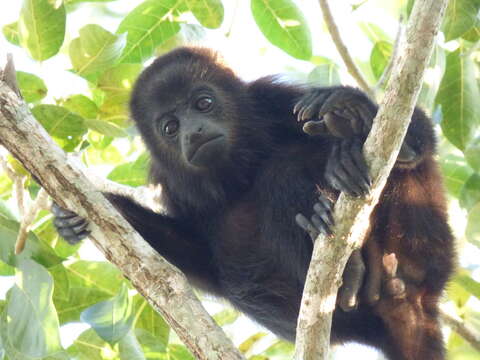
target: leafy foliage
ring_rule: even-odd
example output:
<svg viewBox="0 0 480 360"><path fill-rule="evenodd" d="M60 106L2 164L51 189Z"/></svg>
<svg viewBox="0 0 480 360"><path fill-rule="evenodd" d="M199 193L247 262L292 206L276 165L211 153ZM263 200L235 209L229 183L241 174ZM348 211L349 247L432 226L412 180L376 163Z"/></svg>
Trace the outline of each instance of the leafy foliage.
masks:
<svg viewBox="0 0 480 360"><path fill-rule="evenodd" d="M201 43L210 36L231 41L238 34L254 43L260 40L259 56L270 51L268 43L284 52L272 61L289 61L287 68L301 64L294 72L294 76L317 86L336 85L349 78L344 66L335 61L324 36L319 37L309 29L320 28L321 14L317 13L315 23L308 23L311 7L305 2L290 0L257 0L230 2L219 0L144 0L130 3L129 7L114 8L121 0L22 0L17 18L1 24L6 46L45 66L59 63L66 75L77 80L65 94L57 95L54 89L66 80L48 78L43 71L23 67L16 73L20 89L34 116L65 151L79 153L82 161L100 171L111 180L130 186L139 186L146 183L149 159L128 117L128 99L134 82L145 63L158 54L185 43ZM25 249L20 255L15 255L14 249L20 226L16 197L18 189L7 175L0 172L0 289L6 286L3 279L13 279L5 299L0 299L0 359L160 359L177 360L194 359L184 346L180 344L164 320L109 262L84 260L85 245L71 246L58 237L48 211L41 211L30 228ZM465 249L480 252L480 115L478 110L480 61L479 43L480 39L479 0L451 0L442 27L444 42L440 36L428 69L419 102L439 126L439 161L448 196L462 221L451 221L454 229ZM374 20L363 18L354 25L363 38L362 49L350 42L348 32L342 34L356 57L366 59L358 64L372 84L381 78L392 54L393 37ZM446 299L469 326L480 332L478 300L480 296L478 279L479 261L470 261L452 281ZM264 332L253 332L240 338L240 350L251 360L292 359L293 345L271 339ZM36 196L39 187L17 161L8 157L8 164L21 181L27 203ZM453 333L448 340L449 358L474 359L479 355L460 337ZM64 348L60 342L60 327L72 322L80 322L91 325ZM233 330L242 316L231 308L223 308L214 315L217 324ZM390 12L400 8L408 15L414 1L398 1L384 5ZM93 18L82 17L78 32L71 30L80 9L89 9ZM371 5L375 2L358 1L352 7L353 12ZM256 55L241 53L242 58ZM457 223L466 223L465 229Z"/></svg>

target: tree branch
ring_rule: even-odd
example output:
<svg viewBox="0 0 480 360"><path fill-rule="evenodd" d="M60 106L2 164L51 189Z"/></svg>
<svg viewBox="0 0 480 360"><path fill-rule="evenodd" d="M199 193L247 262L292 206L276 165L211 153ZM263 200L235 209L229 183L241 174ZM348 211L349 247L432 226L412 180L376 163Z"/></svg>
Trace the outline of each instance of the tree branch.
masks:
<svg viewBox="0 0 480 360"><path fill-rule="evenodd" d="M388 63L384 70L373 91L375 93L384 86L390 77L393 67L398 56L398 52L403 34L403 17L400 17L399 24L394 44L393 50Z"/></svg>
<svg viewBox="0 0 480 360"><path fill-rule="evenodd" d="M335 308L336 297L345 265L353 249L360 247L369 227L369 216L377 203L402 144L419 93L424 72L432 52L435 37L438 31L448 0L416 0L407 26L405 38L370 133L364 145L364 154L370 169L370 175L373 181L371 193L366 199L353 199L341 194L335 206L335 234L332 239L320 236L316 239L305 287L297 326L296 359L309 360L326 359L328 355L332 314Z"/></svg>
<svg viewBox="0 0 480 360"><path fill-rule="evenodd" d="M440 317L443 322L464 339L474 348L480 352L480 334L475 332L466 325L463 321L452 316L446 312L440 309Z"/></svg>
<svg viewBox="0 0 480 360"><path fill-rule="evenodd" d="M332 15L329 5L327 0L319 0L319 3L322 10L324 20L334 43L347 68L348 71L362 89L368 94L370 98L375 99L375 94L372 90L356 65L340 35L340 33Z"/></svg>
<svg viewBox="0 0 480 360"><path fill-rule="evenodd" d="M89 219L92 231L90 238L109 261L116 265L129 278L133 285L164 318L171 326L197 359L210 360L239 360L244 358L209 315L195 296L183 274L161 257L153 250L90 182L76 163L67 158L66 154L56 145L41 125L33 118L25 102L5 83L5 71L0 82L0 142L22 163L24 167L36 177L42 186L60 206L74 210L80 215Z"/></svg>

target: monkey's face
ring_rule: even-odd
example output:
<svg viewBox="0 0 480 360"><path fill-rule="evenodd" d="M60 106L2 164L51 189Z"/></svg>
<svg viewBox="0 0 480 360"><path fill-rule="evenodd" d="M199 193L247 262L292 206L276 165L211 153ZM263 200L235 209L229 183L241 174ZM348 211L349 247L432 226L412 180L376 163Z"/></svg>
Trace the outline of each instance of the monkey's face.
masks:
<svg viewBox="0 0 480 360"><path fill-rule="evenodd" d="M225 100L225 96L220 89L212 84L201 82L190 84L183 82L177 82L173 85L165 86L161 85L152 91L147 91L148 101L144 96L141 117L135 119L145 141L150 150L162 156L173 157L190 167L202 169L215 168L228 158L230 125L228 114L228 104Z"/></svg>
<svg viewBox="0 0 480 360"><path fill-rule="evenodd" d="M168 105L176 104L172 108L159 114L155 120L155 130L158 136L168 145L173 146L187 164L196 167L213 167L215 163L224 159L227 151L227 138L228 132L227 123L223 115L223 104L217 93L210 87L203 85L193 87L187 94L174 94L174 103L171 98Z"/></svg>

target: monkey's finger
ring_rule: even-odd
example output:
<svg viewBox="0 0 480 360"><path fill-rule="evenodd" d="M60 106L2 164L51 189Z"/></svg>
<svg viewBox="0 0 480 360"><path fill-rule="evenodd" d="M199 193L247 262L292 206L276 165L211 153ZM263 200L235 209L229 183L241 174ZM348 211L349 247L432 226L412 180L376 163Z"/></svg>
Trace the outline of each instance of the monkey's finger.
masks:
<svg viewBox="0 0 480 360"><path fill-rule="evenodd" d="M331 235L333 232L329 225L325 220L324 222L324 218L315 213L316 214L312 214L311 221L315 226L320 233L327 235Z"/></svg>
<svg viewBox="0 0 480 360"><path fill-rule="evenodd" d="M350 257L346 265L343 275L343 284L339 290L338 299L339 306L345 311L347 312L355 309L358 303L358 294L364 280L366 269L360 250L355 250Z"/></svg>
<svg viewBox="0 0 480 360"><path fill-rule="evenodd" d="M356 185L351 183L348 178L344 171L339 166L341 153L340 152L340 145L337 143L335 143L332 148L330 156L327 162L327 165L325 171L325 178L331 186L340 191L346 192L348 194L352 194L355 196L359 196L360 193L356 193L360 189L356 189Z"/></svg>
<svg viewBox="0 0 480 360"><path fill-rule="evenodd" d="M365 159L363 155L363 141L359 138L354 138L351 143L350 153L355 164L360 173L367 184L369 189L371 187L372 183L369 173L369 169L366 163Z"/></svg>
<svg viewBox="0 0 480 360"><path fill-rule="evenodd" d="M319 120L315 121L307 121L303 126L303 131L307 134L311 136L328 134L330 133L324 121L323 120L317 121Z"/></svg>
<svg viewBox="0 0 480 360"><path fill-rule="evenodd" d="M372 305L376 303L380 298L380 293L382 282L381 270L375 269L370 268L371 260L369 262L369 269L368 274L365 281L364 290L365 299L368 304Z"/></svg>
<svg viewBox="0 0 480 360"><path fill-rule="evenodd" d="M339 115L341 111L335 110L336 111L326 113L323 118L328 129L330 134L337 137L342 138L348 138L354 135L353 130L352 132L350 121L343 117Z"/></svg>
<svg viewBox="0 0 480 360"><path fill-rule="evenodd" d="M77 214L71 211L61 207L57 204L54 202L53 202L51 207L51 211L54 215L55 217L62 218L69 218L77 216Z"/></svg>
<svg viewBox="0 0 480 360"><path fill-rule="evenodd" d="M347 173L343 167L339 163L339 165L335 167L334 171L333 176L337 181L339 183L344 185L342 189L338 189L351 196L361 196L363 193L361 186Z"/></svg>
<svg viewBox="0 0 480 360"><path fill-rule="evenodd" d="M323 93L319 93L316 97L311 100L310 104L304 107L302 114L302 120L306 120L311 119L317 116L320 120L322 118L318 116L319 110L324 102L329 93L325 92Z"/></svg>
<svg viewBox="0 0 480 360"><path fill-rule="evenodd" d="M90 232L87 230L82 231L78 233L72 228L60 228L62 229L57 229L58 232L61 237L66 240L69 244L74 245L78 243L85 238L89 236Z"/></svg>
<svg viewBox="0 0 480 360"><path fill-rule="evenodd" d="M346 108L351 112L357 115L353 117L357 119L355 121L361 125L361 129L356 129L361 131L356 134L368 135L372 126L374 118L376 114L376 109L369 106L369 104L360 100L360 99L352 104L347 104Z"/></svg>
<svg viewBox="0 0 480 360"><path fill-rule="evenodd" d="M324 116L326 113L335 111L336 110L341 110L345 108L349 102L351 102L354 95L352 95L352 89L348 88L339 88L334 91L327 97L319 111L319 117Z"/></svg>
<svg viewBox="0 0 480 360"><path fill-rule="evenodd" d="M348 107L343 109L339 112L339 116L343 117L349 123L349 127L351 132L351 136L357 135L361 135L363 130L363 120L359 118L359 116L354 112L353 112Z"/></svg>
<svg viewBox="0 0 480 360"><path fill-rule="evenodd" d="M315 97L315 94L313 92L309 92L300 97L300 98L295 105L293 109L293 113L296 114L307 105L309 104L311 100Z"/></svg>
<svg viewBox="0 0 480 360"><path fill-rule="evenodd" d="M318 95L317 91L313 91L311 92L306 94L298 101L293 110L294 114L297 114L297 121L303 121L306 119L304 115L304 113L306 109L315 99Z"/></svg>
<svg viewBox="0 0 480 360"><path fill-rule="evenodd" d="M347 175L351 182L356 184L360 190L362 195L368 194L370 187L362 171L358 168L356 163L353 159L353 155L351 153L351 140L347 140L342 142L341 147L341 157L340 162L342 169L349 175Z"/></svg>
<svg viewBox="0 0 480 360"><path fill-rule="evenodd" d="M79 216L74 214L74 216L72 217L65 217L63 218L59 217L55 217L53 222L56 228L72 227L77 226L78 226L84 223L88 223L85 219Z"/></svg>
<svg viewBox="0 0 480 360"><path fill-rule="evenodd" d="M319 232L317 229L303 214L300 213L296 215L295 220L298 226L299 226L308 233L311 238L312 241L315 241L319 234Z"/></svg>
<svg viewBox="0 0 480 360"><path fill-rule="evenodd" d="M331 234L331 230L334 225L334 222L333 217L331 213L331 209L330 208L326 208L320 203L315 203L313 208L316 214L321 217L321 218L325 224L326 224L330 231Z"/></svg>

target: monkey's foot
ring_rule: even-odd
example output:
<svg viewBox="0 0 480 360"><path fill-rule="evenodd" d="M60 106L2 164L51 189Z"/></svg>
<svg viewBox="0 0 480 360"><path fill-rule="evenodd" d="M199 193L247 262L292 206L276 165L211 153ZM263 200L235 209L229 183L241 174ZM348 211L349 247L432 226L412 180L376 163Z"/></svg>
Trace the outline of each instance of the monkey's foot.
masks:
<svg viewBox="0 0 480 360"><path fill-rule="evenodd" d="M79 242L90 234L87 228L88 226L88 221L74 213L59 206L55 203L53 203L51 209L52 213L54 214L55 218L53 222L56 229L60 236L64 238L67 242L73 245Z"/></svg>

